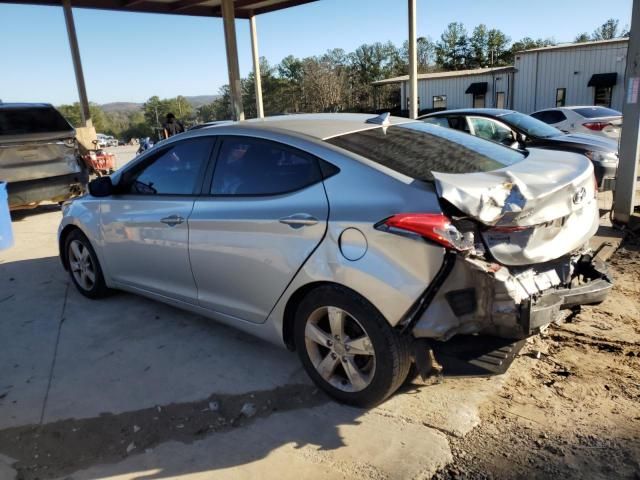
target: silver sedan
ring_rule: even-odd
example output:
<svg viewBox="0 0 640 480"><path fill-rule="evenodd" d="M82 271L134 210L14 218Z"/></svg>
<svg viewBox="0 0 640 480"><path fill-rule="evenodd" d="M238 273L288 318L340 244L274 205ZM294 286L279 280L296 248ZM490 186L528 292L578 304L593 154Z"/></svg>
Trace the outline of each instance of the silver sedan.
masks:
<svg viewBox="0 0 640 480"><path fill-rule="evenodd" d="M113 175L92 181L89 194L65 205L59 232L60 257L78 290L89 298L104 298L114 289L126 290L193 311L297 351L308 374L323 389L341 402L364 406L382 402L403 383L414 361L422 375L428 373L432 341L445 341L458 334L485 334L517 339L533 334L556 318L560 308L602 300L612 286L586 245L599 225L591 161L581 155L531 150L526 154L456 131L401 118L355 114L321 114L288 116L207 127L176 136L144 153Z"/></svg>

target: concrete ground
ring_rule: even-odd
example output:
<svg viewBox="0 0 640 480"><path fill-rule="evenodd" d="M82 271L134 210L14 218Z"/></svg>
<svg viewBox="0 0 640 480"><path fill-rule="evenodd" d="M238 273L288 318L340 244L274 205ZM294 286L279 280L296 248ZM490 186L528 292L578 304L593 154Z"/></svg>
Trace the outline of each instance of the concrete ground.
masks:
<svg viewBox="0 0 640 480"><path fill-rule="evenodd" d="M448 440L468 434L480 421L480 410L492 399L509 374L487 378L449 378L430 386L410 384L376 409L362 410L338 405L316 390L302 369L296 355L200 317L133 295L120 292L105 300L91 301L78 294L57 259L56 229L61 216L59 209L52 205L14 215L15 247L0 253L0 444L10 445L0 453L0 480L19 478L111 479L237 479L428 478L452 459ZM20 442L30 438L28 451Z"/></svg>

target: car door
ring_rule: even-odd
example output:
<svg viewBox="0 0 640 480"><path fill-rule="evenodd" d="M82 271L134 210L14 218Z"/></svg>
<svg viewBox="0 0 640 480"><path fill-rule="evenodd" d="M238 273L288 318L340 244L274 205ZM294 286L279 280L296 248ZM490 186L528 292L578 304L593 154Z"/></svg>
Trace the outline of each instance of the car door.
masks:
<svg viewBox="0 0 640 480"><path fill-rule="evenodd" d="M209 192L197 200L190 218L190 255L193 273L198 289L198 299L201 306L215 312L255 323L262 323L296 273L323 238L328 218L328 202L323 185L319 159L279 143L246 137L223 137L220 142Z"/></svg>
<svg viewBox="0 0 640 480"><path fill-rule="evenodd" d="M188 250L188 221L209 160L214 142L213 137L202 137L173 142L123 172L116 187L116 194L104 200L101 205L101 217L103 241L103 250L109 274L113 280L125 286L133 287L186 302L197 303L197 292L190 266Z"/></svg>

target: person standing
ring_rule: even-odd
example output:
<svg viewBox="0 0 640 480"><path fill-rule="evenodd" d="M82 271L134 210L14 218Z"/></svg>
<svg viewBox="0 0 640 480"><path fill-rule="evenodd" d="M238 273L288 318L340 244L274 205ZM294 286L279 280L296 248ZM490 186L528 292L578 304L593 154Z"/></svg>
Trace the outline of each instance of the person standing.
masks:
<svg viewBox="0 0 640 480"><path fill-rule="evenodd" d="M166 117L166 121L163 127L163 138L166 139L174 135L181 133L185 131L183 124L177 119L173 113L167 113Z"/></svg>

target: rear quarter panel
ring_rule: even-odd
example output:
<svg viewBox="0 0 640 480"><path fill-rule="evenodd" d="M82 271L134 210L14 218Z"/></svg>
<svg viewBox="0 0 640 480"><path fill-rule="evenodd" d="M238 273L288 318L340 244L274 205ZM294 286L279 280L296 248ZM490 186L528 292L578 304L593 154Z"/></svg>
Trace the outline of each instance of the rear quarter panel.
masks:
<svg viewBox="0 0 640 480"><path fill-rule="evenodd" d="M442 264L445 249L416 237L406 237L378 230L374 225L394 214L404 212L441 212L440 207L432 186L389 171L383 167L372 164L361 157L345 155L342 150L326 144L312 153L341 168L339 173L327 179L324 183L329 201L329 219L327 232L323 240L292 281L272 312L269 319L280 330L285 308L292 295L301 288L314 282L328 282L337 283L355 291L364 297L380 311L391 325L396 325L429 284ZM366 254L357 260L348 260L341 252L341 235L347 228L356 228L366 239Z"/></svg>

